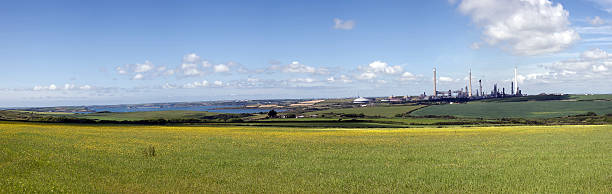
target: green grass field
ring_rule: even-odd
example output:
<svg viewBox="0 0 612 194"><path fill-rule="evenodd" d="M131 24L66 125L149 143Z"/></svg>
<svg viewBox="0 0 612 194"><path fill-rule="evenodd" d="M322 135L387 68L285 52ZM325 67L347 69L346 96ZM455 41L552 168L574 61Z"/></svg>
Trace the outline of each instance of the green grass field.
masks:
<svg viewBox="0 0 612 194"><path fill-rule="evenodd" d="M98 113L78 114L74 117L81 118L103 120L124 121L122 120L131 121L139 120L164 119L186 119L199 118L204 116L208 116L217 115L218 113L209 112L203 111L148 111L144 112L120 112Z"/></svg>
<svg viewBox="0 0 612 194"><path fill-rule="evenodd" d="M576 126L551 126L426 128L412 129L322 129L235 127L182 127L160 126L40 124L34 123L0 122L0 193L68 192L73 193L164 193L172 192L210 193L365 193L412 193L416 192L459 193L473 192L482 193L609 193L612 189L612 125ZM145 156L142 151L150 145L155 147L156 157Z"/></svg>
<svg viewBox="0 0 612 194"><path fill-rule="evenodd" d="M612 99L612 94L596 94L592 95L570 95L570 99L581 100L606 100L611 101Z"/></svg>
<svg viewBox="0 0 612 194"><path fill-rule="evenodd" d="M342 114L363 114L367 116L394 117L395 115L404 113L409 112L422 107L421 105L406 106L400 105L402 106L382 106L360 107L356 108L334 109L320 111L316 111L307 113L307 115L315 115L335 113L337 114L341 113Z"/></svg>
<svg viewBox="0 0 612 194"><path fill-rule="evenodd" d="M503 118L505 117L518 118L546 118L573 115L584 114L588 112L594 112L598 114L603 115L612 113L612 101L538 101L516 102L505 102L501 103L495 102L480 102L476 101L465 104L450 104L430 106L412 112L411 115L417 116L434 115L449 115L461 117Z"/></svg>

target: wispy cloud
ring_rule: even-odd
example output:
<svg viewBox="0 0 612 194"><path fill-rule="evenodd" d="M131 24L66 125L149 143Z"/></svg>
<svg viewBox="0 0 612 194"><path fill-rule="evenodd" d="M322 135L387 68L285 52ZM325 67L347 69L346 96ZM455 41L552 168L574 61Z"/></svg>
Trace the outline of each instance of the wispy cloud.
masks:
<svg viewBox="0 0 612 194"><path fill-rule="evenodd" d="M352 30L355 26L355 21L351 20L343 20L338 18L334 18L333 21L334 21L334 25L333 27L334 29L345 30Z"/></svg>
<svg viewBox="0 0 612 194"><path fill-rule="evenodd" d="M606 23L606 21L605 21L598 16L593 17L595 18L587 18L587 20L591 25L595 25L596 26L601 25Z"/></svg>
<svg viewBox="0 0 612 194"><path fill-rule="evenodd" d="M63 88L60 84L60 86L54 84L46 85L37 85L32 88L32 91L66 91L85 90L91 90L95 88L90 85L77 85L69 83L67 83L63 85Z"/></svg>
<svg viewBox="0 0 612 194"><path fill-rule="evenodd" d="M589 0L595 3L600 9L605 11L609 13L612 13L612 0Z"/></svg>

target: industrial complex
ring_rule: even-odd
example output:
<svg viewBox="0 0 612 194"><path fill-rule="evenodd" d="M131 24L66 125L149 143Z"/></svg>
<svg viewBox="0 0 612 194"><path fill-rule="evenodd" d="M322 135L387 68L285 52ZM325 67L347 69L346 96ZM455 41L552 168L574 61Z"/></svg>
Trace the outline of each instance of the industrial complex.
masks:
<svg viewBox="0 0 612 194"><path fill-rule="evenodd" d="M379 100L379 102L396 103L401 103L423 101L465 101L492 98L499 98L520 96L524 96L518 84L518 71L516 67L514 69L514 77L509 88L511 90L507 92L505 87L498 87L498 84L493 84L493 88L488 93L483 90L482 80L478 79L478 87L473 93L472 73L470 68L468 75L468 81L465 87L453 90L452 89L446 90L438 90L437 68L433 68L433 80L432 78L433 87L431 95L429 95L425 92L419 96L392 96ZM362 97L359 97L352 102L355 104L362 104L362 105L376 102L376 99L370 99Z"/></svg>

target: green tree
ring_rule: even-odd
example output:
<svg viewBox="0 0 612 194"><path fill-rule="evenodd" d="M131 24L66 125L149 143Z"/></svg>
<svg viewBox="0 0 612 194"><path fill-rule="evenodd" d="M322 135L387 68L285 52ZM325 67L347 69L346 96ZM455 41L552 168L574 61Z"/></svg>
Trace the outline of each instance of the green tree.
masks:
<svg viewBox="0 0 612 194"><path fill-rule="evenodd" d="M269 116L267 117L274 118L279 114L274 110L270 110L267 115Z"/></svg>

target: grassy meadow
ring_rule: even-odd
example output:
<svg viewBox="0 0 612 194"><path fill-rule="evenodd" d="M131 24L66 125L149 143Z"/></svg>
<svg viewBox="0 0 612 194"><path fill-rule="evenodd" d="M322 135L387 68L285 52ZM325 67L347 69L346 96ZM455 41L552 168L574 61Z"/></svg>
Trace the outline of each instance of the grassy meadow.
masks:
<svg viewBox="0 0 612 194"><path fill-rule="evenodd" d="M360 107L354 108L332 109L319 111L309 112L305 114L309 115L332 114L332 113L337 114L363 114L366 116L393 117L394 117L398 114L409 112L419 108L423 107L423 105L412 105L408 106L404 105L394 105L390 106L386 105L382 105L380 106L376 106Z"/></svg>
<svg viewBox="0 0 612 194"><path fill-rule="evenodd" d="M354 129L251 127L209 127L118 125L48 124L11 122L0 122L0 193L68 192L125 193L207 192L306 193L371 192L384 193L429 192L452 193L479 192L578 193L609 193L612 189L612 125L570 126L463 127L400 129ZM150 146L155 147L155 156L148 156L143 153Z"/></svg>
<svg viewBox="0 0 612 194"><path fill-rule="evenodd" d="M603 101L535 101L513 102L482 102L476 101L463 104L450 104L430 106L416 110L410 114L414 116L437 115L450 115L460 117L496 118L548 118L584 114L588 112L594 112L599 115L612 114L612 101L601 100Z"/></svg>

